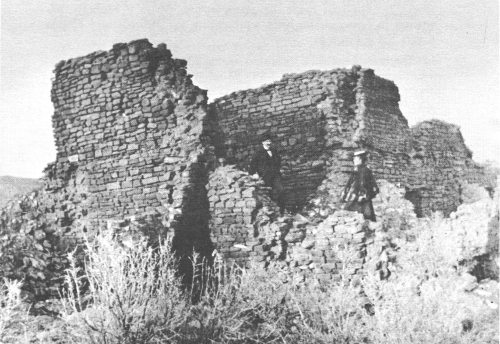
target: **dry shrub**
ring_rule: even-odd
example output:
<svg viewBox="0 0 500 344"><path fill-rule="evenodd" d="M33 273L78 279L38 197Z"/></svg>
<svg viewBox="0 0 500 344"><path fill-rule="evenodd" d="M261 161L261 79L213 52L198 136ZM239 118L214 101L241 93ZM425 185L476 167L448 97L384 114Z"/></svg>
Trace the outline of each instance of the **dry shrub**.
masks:
<svg viewBox="0 0 500 344"><path fill-rule="evenodd" d="M418 230L419 234L415 241L407 243L400 248L395 273L385 282L368 275L363 281L364 290L373 304L374 316L366 319L366 326L370 329L370 340L374 343L491 343L498 343L498 311L490 309L472 294L461 289L458 282L462 271L456 259L449 259L456 256L453 242L447 245L447 238L442 235L442 227L448 220L436 215L435 217L421 221Z"/></svg>
<svg viewBox="0 0 500 344"><path fill-rule="evenodd" d="M329 280L325 281L319 281L314 278L307 279L302 284L294 286L290 291L289 317L293 317L292 335L290 335L291 343L364 343L368 338L364 324L364 320L368 315L366 299L363 295L360 280L352 278L350 274L349 263L344 260L343 267L339 273Z"/></svg>
<svg viewBox="0 0 500 344"><path fill-rule="evenodd" d="M491 313L484 313L471 308L470 300L471 296L454 289L454 278L450 277L431 278L421 283L416 291L412 279L405 280L404 276L394 280L374 283L370 286L368 280L364 283L365 291L373 304L374 313L373 317L366 319L366 328L371 329L369 338L372 343L463 343L496 343L499 334L495 332L495 324L492 320L496 317ZM462 324L469 320L473 326L471 332L464 332Z"/></svg>
<svg viewBox="0 0 500 344"><path fill-rule="evenodd" d="M70 257L71 267L67 272L64 299L64 318L77 329L72 336L79 342L102 343L151 343L161 337L167 340L177 336L172 330L180 326L184 320L187 300L181 289L179 280L175 274L176 263L169 245L161 245L155 249L148 247L144 241L138 242L131 248L124 247L113 241L109 235L99 236L91 243L87 243L85 269L81 270L76 266L74 258Z"/></svg>
<svg viewBox="0 0 500 344"><path fill-rule="evenodd" d="M10 342L12 332L18 331L20 326L22 327L26 321L27 313L22 304L21 291L22 282L5 279L0 284L0 343Z"/></svg>
<svg viewBox="0 0 500 344"><path fill-rule="evenodd" d="M217 257L213 266L205 269L197 269L200 273L199 279L193 283L201 283L200 295L195 299L199 300L189 310L182 332L183 343L283 343L283 330L287 313L286 302L289 286L283 283L283 276L279 273L272 274L261 268L244 269L234 264L228 265Z"/></svg>
<svg viewBox="0 0 500 344"><path fill-rule="evenodd" d="M335 278L321 282L313 276L306 278L300 274L291 274L278 263L273 263L265 269L260 265L255 265L247 269L242 269L235 265L228 266L220 260L216 260L213 267L205 276L203 292L199 302L191 307L186 323L188 331L183 334L184 342L191 343L329 343L357 343L367 336L358 323L366 312L363 307L365 300L360 297L361 284L357 281L352 280L350 262L356 256L354 251L344 250L342 253L343 267Z"/></svg>
<svg viewBox="0 0 500 344"><path fill-rule="evenodd" d="M74 260L66 279L67 286L64 299L65 310L64 318L71 327L67 334L72 341L84 343L260 343L311 342L341 338L357 338L358 327L354 315L359 303L359 288L351 288L347 279L325 286L312 279L305 282L300 278L287 275L277 264L265 269L261 267L243 269L235 265L228 265L216 257L212 265L194 262L193 288L185 288L178 283L175 260L167 244L154 250L141 243L134 246L133 250L121 246L106 236L101 236L86 247L87 261L83 270L76 267ZM194 256L193 262L201 261Z"/></svg>
<svg viewBox="0 0 500 344"><path fill-rule="evenodd" d="M140 242L131 249L120 246L108 237L98 237L94 243L87 245L87 261L85 270L79 270L74 266L68 271L65 318L71 326L67 337L78 343L369 343L375 344L416 343L494 343L498 338L496 323L499 314L480 306L472 296L456 288L457 266L450 265L446 253L436 241L440 237L435 234L444 220L438 217L423 222L416 240L401 247L394 273L387 281L381 281L373 275L353 277L350 272L350 261L356 254L347 250L339 253L343 268L332 279L320 282L313 275L306 278L301 274L292 275L278 263L273 263L265 269L261 266L242 269L235 265L228 265L215 257L211 265L201 262L195 255L193 266L195 272L191 289L181 286L176 275L176 262L167 244L155 250Z"/></svg>

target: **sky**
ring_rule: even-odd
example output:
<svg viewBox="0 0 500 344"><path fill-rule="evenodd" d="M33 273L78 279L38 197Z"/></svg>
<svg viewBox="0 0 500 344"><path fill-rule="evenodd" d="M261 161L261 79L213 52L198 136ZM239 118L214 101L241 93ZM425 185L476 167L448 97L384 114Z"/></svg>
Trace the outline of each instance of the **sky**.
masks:
<svg viewBox="0 0 500 344"><path fill-rule="evenodd" d="M377 75L395 81L401 95L400 108L411 126L423 120L439 119L459 125L466 143L473 150L475 161L500 160L499 69L499 25L497 0L433 0L429 1L373 0L283 0L265 1L219 0L215 1L133 0L1 0L0 59L0 176L40 177L45 166L56 159L51 122L53 107L50 100L52 72L57 61L85 55L98 50L110 50L115 43L147 38L154 44L166 43L175 58L186 59L195 84L207 90L210 100L240 89L254 88L278 80L286 73L298 73L313 69L326 70L357 65L374 69Z"/></svg>

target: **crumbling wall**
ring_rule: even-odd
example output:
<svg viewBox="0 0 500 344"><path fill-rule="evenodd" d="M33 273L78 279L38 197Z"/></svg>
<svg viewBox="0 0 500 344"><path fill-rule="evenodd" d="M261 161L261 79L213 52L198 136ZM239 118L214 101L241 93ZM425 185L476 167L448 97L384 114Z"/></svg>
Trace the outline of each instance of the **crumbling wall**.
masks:
<svg viewBox="0 0 500 344"><path fill-rule="evenodd" d="M308 195L314 191L325 177L329 164L336 163L331 157L335 148L344 143L351 147L351 138L356 127L354 110L357 75L356 71L340 69L326 72L312 71L300 74L286 74L280 81L255 89L236 92L215 100L212 107L223 135L223 150L229 163L236 163L239 168L247 168L253 154L260 144L259 136L267 131L275 135L278 148L282 155L282 168L284 185L287 196L287 206L292 209L303 206Z"/></svg>
<svg viewBox="0 0 500 344"><path fill-rule="evenodd" d="M270 207L276 206L270 201L266 188L262 189L261 183L252 179L247 173L230 166L220 166L210 174L208 185L208 198L210 206L210 238L218 252L228 261L237 263L243 266L247 265L252 249L252 243L254 239L254 225L259 208L263 207L263 202Z"/></svg>
<svg viewBox="0 0 500 344"><path fill-rule="evenodd" d="M293 227L297 224L291 216L280 216L279 208L270 198L270 188L265 186L261 180L255 180L245 172L238 169L233 166L220 166L209 175L208 192L210 207L210 237L216 250L226 261L235 262L242 266L246 266L251 262L269 262L270 260L283 259L286 250L284 236L292 237L296 231L300 231L300 225L295 226L295 231ZM299 239L304 239L301 235Z"/></svg>
<svg viewBox="0 0 500 344"><path fill-rule="evenodd" d="M8 271L9 275L33 270L33 264L43 267L38 258L52 254L56 257L65 254L93 232L116 222L152 214L157 217L154 223L166 223L166 226L150 226L155 233L148 230L148 235L157 238L170 228L174 231L174 245L178 253L191 253L193 248L204 253L212 250L208 229L209 209L205 186L208 180L208 171L213 163L214 151L211 139L216 126L207 111L206 91L194 86L186 70L186 61L173 58L165 43L154 47L146 39L123 44L115 44L110 51L100 51L81 57L59 62L55 68L52 89L52 101L54 105L53 127L57 153L56 160L45 169L45 187L30 206L36 214L43 213L40 224L24 213L8 212L15 220L2 223L2 232L6 231L38 247L32 255L9 244L2 246L2 252L17 252L16 266ZM65 267L63 261L57 268L50 266L46 277L49 281ZM39 282L26 284L27 288L47 289L42 278L37 276ZM44 246L43 235L51 240L47 241L51 246Z"/></svg>
<svg viewBox="0 0 500 344"><path fill-rule="evenodd" d="M366 241L368 237L369 230L368 223L366 223L361 214L341 210L336 212L317 224L307 224L305 227L305 237L301 241L289 243L288 247L287 258L289 268L296 273L301 273L307 276L313 274L319 279L326 280L334 278L342 269L344 273L353 275L361 272L366 254Z"/></svg>
<svg viewBox="0 0 500 344"><path fill-rule="evenodd" d="M63 275L68 263L67 254L73 250L87 228L82 221L84 214L81 206L82 200L72 187L68 186L63 192L53 193L49 190L43 189L12 199L0 212L0 277L14 279L23 280L23 288L31 300L57 296L59 289L63 282ZM79 236L72 235L76 230L81 232Z"/></svg>
<svg viewBox="0 0 500 344"><path fill-rule="evenodd" d="M210 222L211 238L215 247L224 260L244 266L253 263L266 265L272 263L281 265L282 269L304 277L311 276L325 281L342 275L364 274L370 269L386 277L388 271L387 256L392 254L391 240L401 237L405 241L405 232L415 225L416 217L411 203L404 199L404 188L397 187L386 181L380 181L381 195L374 201L379 221L375 223L365 221L362 215L355 212L338 210L322 219L308 218L300 214L280 216L278 207L269 199L269 188L263 186L261 181L252 179L247 173L237 169L233 166L220 166L209 177Z"/></svg>
<svg viewBox="0 0 500 344"><path fill-rule="evenodd" d="M322 221L316 223L299 214L281 216L278 207L269 197L269 188L265 187L260 180L255 180L246 173L231 166L221 166L210 174L208 186L211 218L210 222L211 238L216 249L226 261L235 262L242 266L252 263L262 264L281 263L283 268L303 276L313 275L324 280L334 278L342 271L348 274L361 273L364 267L370 230L370 226L363 218L361 214L345 211L337 211ZM393 214L386 219L394 220ZM394 199L385 202L394 203Z"/></svg>
<svg viewBox="0 0 500 344"><path fill-rule="evenodd" d="M311 218L325 218L337 208L339 196L349 176L353 169L352 154L355 149L365 149L370 153L369 166L373 171L377 180L383 179L392 183L404 185L407 183L408 163L408 158L411 146L410 133L407 122L400 110L398 103L400 99L398 88L393 82L376 76L372 69L362 69L356 66L352 68L356 72L358 77L356 86L354 90L356 103L350 106L355 119L352 123L353 131L347 132L348 137L342 141L342 145L336 145L331 154L326 176L323 181L310 197L304 209ZM333 141L340 136L335 132L328 132ZM346 117L348 113L341 114Z"/></svg>
<svg viewBox="0 0 500 344"><path fill-rule="evenodd" d="M406 197L412 201L419 216L439 209L449 215L466 196L461 188L464 182L496 185L474 161L457 127L438 121L423 122L410 130L398 106L399 91L393 82L376 76L372 70L359 67L284 75L281 80L257 89L236 92L215 100L208 108L206 92L193 85L184 60L174 59L163 43L154 48L147 40L139 40L56 64L52 93L54 107L53 126L57 152L56 160L45 169L44 189L32 198L25 198L1 213L0 229L7 235L0 244L6 276L17 277L28 276L31 290L53 288L66 264L63 256L93 230L101 228L111 229L119 240L139 234L154 238L173 235L174 247L181 253L191 253L193 248L207 254L214 246L226 259L239 263L280 261L290 269L329 278L342 268L343 255L353 253L350 268L354 274L363 270L368 256L377 261L379 250L368 252L373 243L383 242L371 233L405 225L401 212L412 210L388 184L381 183L382 192L374 202L380 222L368 226L359 214L338 210L338 196L352 170L352 152L357 149L367 149L371 156L369 164L377 179L407 186ZM283 158L282 168L288 208L295 213L281 216L262 181L252 179L245 171L259 143L258 137L265 132L273 133ZM215 155L234 165L215 167Z"/></svg>
<svg viewBox="0 0 500 344"><path fill-rule="evenodd" d="M415 204L415 210L419 216L429 215L434 211L442 211L446 216L453 212L461 203L461 185L466 182L479 183L485 186L492 183L481 167L472 160L472 153L465 144L458 126L437 120L422 122L411 128L412 138L412 150L408 180L409 193L408 198Z"/></svg>
<svg viewBox="0 0 500 344"><path fill-rule="evenodd" d="M406 118L402 114L399 108L400 95L397 87L392 81L384 79L374 74L373 70L368 69L359 71L360 77L356 88L357 108L357 114L360 124L353 141L359 142L361 146L370 152L370 166L378 179L383 179L394 184L405 185L407 181L408 155L411 150L411 135Z"/></svg>
<svg viewBox="0 0 500 344"><path fill-rule="evenodd" d="M369 148L373 157L372 167L377 177L384 178L393 182L406 182L406 171L410 141L408 124L398 108L399 93L393 82L375 76L372 70L354 66L351 70L343 69L322 72L312 71L300 74L286 74L280 81L256 89L237 92L215 100L212 107L223 134L223 149L229 162L234 162L241 168L247 167L256 148L260 145L258 138L264 132L274 133L283 158L282 168L288 207L292 209L302 208L309 199L323 207L335 207L340 190L345 183L352 168L352 151L357 148Z"/></svg>
<svg viewBox="0 0 500 344"><path fill-rule="evenodd" d="M190 76L186 71L186 61L173 58L170 52L163 43L154 48L147 40L139 40L124 44L116 44L111 51L99 51L83 57L59 62L56 67L52 91L52 99L55 110L53 118L54 135L56 139L57 159L53 169L54 177L64 189L69 179L63 172L72 168L86 180L88 201L88 218L93 219L104 219L121 218L152 211L175 214L174 226L179 229L177 239L179 245L189 247L198 240L203 245L207 238L208 205L205 200L206 164L210 162L213 152L208 133L212 130L206 109L206 92L193 85Z"/></svg>
<svg viewBox="0 0 500 344"><path fill-rule="evenodd" d="M309 209L318 213L324 210L325 216L337 206L338 196L352 169L352 152L359 148L369 149L372 157L370 164L377 178L383 178L395 183L406 183L407 177L408 154L410 150L410 132L406 120L399 109L399 94L394 82L375 76L373 70L355 66L351 69L340 69L329 71L311 71L300 74L286 74L280 81L255 89L237 92L215 100L211 109L221 129L221 150L227 160L241 168L247 168L253 154L260 144L259 137L264 132L273 132L282 155L283 180L287 197L288 209L300 209L307 204Z"/></svg>
<svg viewBox="0 0 500 344"><path fill-rule="evenodd" d="M410 129L398 106L400 98L398 89L392 81L376 76L372 70L354 66L351 70L339 69L325 72L311 71L300 74L287 74L279 81L259 88L237 92L215 100L210 109L220 126L219 155L243 169L247 167L256 148L260 145L259 136L266 131L274 134L283 157L282 168L288 208L293 210L304 209L309 216L325 218L338 208L338 197L352 169L352 152L357 149L367 149L370 153L369 165L377 179L383 179L395 184L407 187L407 198L414 203L417 214L421 216L437 211L442 211L447 215L461 203L460 184L465 182L474 183L493 189L496 184L472 158L471 152L465 145L458 127L438 121L423 122Z"/></svg>

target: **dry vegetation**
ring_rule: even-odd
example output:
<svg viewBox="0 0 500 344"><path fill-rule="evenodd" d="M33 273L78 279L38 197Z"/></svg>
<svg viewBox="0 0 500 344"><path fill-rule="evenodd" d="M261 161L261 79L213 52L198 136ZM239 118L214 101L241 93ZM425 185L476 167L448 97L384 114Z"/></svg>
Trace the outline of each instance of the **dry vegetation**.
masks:
<svg viewBox="0 0 500 344"><path fill-rule="evenodd" d="M137 242L132 249L104 235L87 244L85 269L78 267L74 260L66 276L66 288L62 296L62 316L56 319L28 316L19 296L19 283L5 281L0 296L0 342L11 343L220 343L371 343L375 344L416 343L498 343L498 306L498 283L490 282L496 289L496 305L463 287L463 272L470 267L461 265L455 251L454 240L448 240L443 230L454 219L435 218L406 221L405 232L418 233L413 240L398 243L397 258L390 263L391 276L381 281L379 275L371 273L353 278L349 273L350 253L346 252L342 258L345 267L336 278L326 282L288 273L278 264L265 268L256 266L246 270L224 264L215 254L211 269L193 256L194 275L190 289L182 285L177 275L176 261L168 243L153 249L144 242Z"/></svg>
<svg viewBox="0 0 500 344"><path fill-rule="evenodd" d="M389 343L498 343L498 312L478 303L478 299L456 287L458 270L448 263L431 235L433 227L428 227L413 244L409 254L402 255L394 269L399 270L388 280L382 281L371 275L355 280L342 271L337 280L321 284L314 280L289 275L274 265L265 270L257 267L246 270L226 266L216 259L214 269L197 268L199 278L194 278L195 288L185 289L176 276L175 261L167 243L155 250L142 243L132 249L122 246L105 236L87 245L88 258L85 272L74 266L68 271L61 326L50 328L50 335L37 337L62 343ZM14 319L9 316L19 304L18 284L7 282L2 293L2 334ZM18 318L17 322L29 322L27 318ZM349 260L347 255L344 259L347 271Z"/></svg>

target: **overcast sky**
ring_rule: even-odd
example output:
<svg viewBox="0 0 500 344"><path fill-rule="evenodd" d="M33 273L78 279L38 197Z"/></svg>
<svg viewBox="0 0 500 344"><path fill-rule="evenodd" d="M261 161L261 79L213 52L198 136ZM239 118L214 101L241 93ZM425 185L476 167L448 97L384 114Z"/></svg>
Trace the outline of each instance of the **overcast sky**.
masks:
<svg viewBox="0 0 500 344"><path fill-rule="evenodd" d="M326 70L358 64L375 70L377 75L395 81L401 93L400 109L412 125L423 120L435 118L460 125L467 145L471 148L477 161L496 158L500 151L498 0L403 1L399 0L251 1L219 1L122 0L118 1L72 0L1 0L0 175L39 177L43 168L56 158L51 123L53 109L50 99L52 71L57 61L87 54L97 50L110 50L115 43L147 38L155 45L164 42L176 58L186 59L195 84L207 90L210 99L238 90L257 87L279 79L282 74L317 69Z"/></svg>

